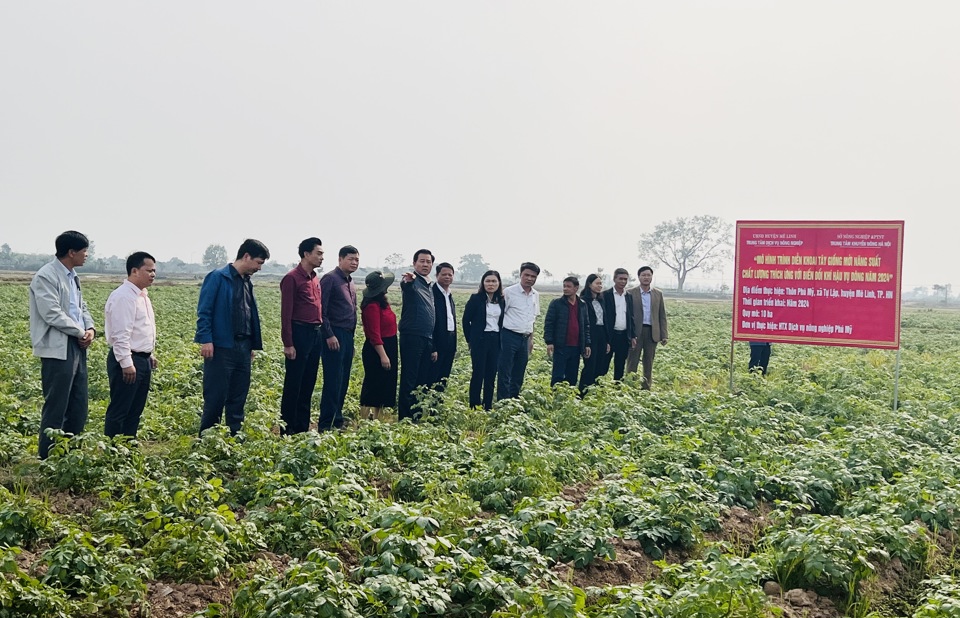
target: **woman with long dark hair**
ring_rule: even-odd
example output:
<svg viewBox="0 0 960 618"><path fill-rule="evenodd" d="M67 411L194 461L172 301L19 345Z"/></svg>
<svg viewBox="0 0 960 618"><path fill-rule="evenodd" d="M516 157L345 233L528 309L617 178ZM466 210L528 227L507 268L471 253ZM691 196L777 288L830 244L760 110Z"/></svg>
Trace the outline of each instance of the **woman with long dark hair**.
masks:
<svg viewBox="0 0 960 618"><path fill-rule="evenodd" d="M374 271L366 276L361 309L361 316L365 339L361 354L364 376L360 396L361 417L382 418L383 408L395 408L397 400L398 356L397 329L397 320L386 296L387 290L395 278L393 274Z"/></svg>
<svg viewBox="0 0 960 618"><path fill-rule="evenodd" d="M590 274L586 279L585 286L580 298L586 303L591 337L591 354L589 358L585 358L580 378L579 385L581 393L594 384L597 378L607 372L602 370L606 364L602 361L610 352L608 328L612 327L611 318L604 315L603 282L601 276L597 274Z"/></svg>
<svg viewBox="0 0 960 618"><path fill-rule="evenodd" d="M478 291L471 296L465 306L462 322L463 333L469 347L472 365L472 371L469 388L469 401L472 408L481 406L481 390L483 407L486 411L492 408L495 380L500 349L500 331L502 327L504 302L500 274L495 270L487 270L482 277Z"/></svg>

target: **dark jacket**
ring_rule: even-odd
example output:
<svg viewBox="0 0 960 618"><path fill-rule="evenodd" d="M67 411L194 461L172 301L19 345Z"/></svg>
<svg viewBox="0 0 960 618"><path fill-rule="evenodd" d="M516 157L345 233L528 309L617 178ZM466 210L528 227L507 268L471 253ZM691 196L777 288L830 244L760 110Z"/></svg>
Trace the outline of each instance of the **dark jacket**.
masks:
<svg viewBox="0 0 960 618"><path fill-rule="evenodd" d="M234 291L231 265L229 264L222 268L212 271L206 275L201 286L198 300L195 342L201 344L213 342L214 347L229 348L235 347L234 336L233 313ZM260 322L255 296L251 297L251 349L263 350Z"/></svg>
<svg viewBox="0 0 960 618"><path fill-rule="evenodd" d="M435 282L430 285L433 293L435 311L434 340L440 340L447 333L446 299L439 285ZM452 294L450 300L454 318L454 333L456 330L456 307Z"/></svg>
<svg viewBox="0 0 960 618"><path fill-rule="evenodd" d="M565 346L570 307L568 300L563 296L550 302L544 322L544 340L547 345ZM579 339L579 350L582 355L591 344L590 332L586 304L577 296L578 307Z"/></svg>
<svg viewBox="0 0 960 618"><path fill-rule="evenodd" d="M478 341L482 338L486 325L486 314L487 296L486 292L476 292L468 300L465 307L462 320L462 325L464 337L468 344L472 341ZM501 313L499 319L499 328L502 329L504 315L503 311L505 303L501 295L499 301L499 305L501 309Z"/></svg>
<svg viewBox="0 0 960 618"><path fill-rule="evenodd" d="M604 301L604 325L607 331L608 339L612 340L616 316L615 293L613 287L603 291ZM625 291L624 296L626 300L626 331L628 340L638 337L635 324L635 320L633 298L629 293Z"/></svg>
<svg viewBox="0 0 960 618"><path fill-rule="evenodd" d="M401 315L398 326L399 335L413 335L425 337L432 340L436 321L436 316L433 292L425 278L416 273L412 282L400 282L402 296Z"/></svg>
<svg viewBox="0 0 960 618"><path fill-rule="evenodd" d="M597 343L596 329L597 331L597 316L592 302L594 298L587 299L581 296L581 299L587 307L588 321L591 334L592 343ZM611 321L608 316L606 305L606 293L601 293L599 301L603 310L603 316L604 322L603 326L598 327L603 329L606 334L606 341L609 342L612 329ZM603 349L600 353L606 353Z"/></svg>

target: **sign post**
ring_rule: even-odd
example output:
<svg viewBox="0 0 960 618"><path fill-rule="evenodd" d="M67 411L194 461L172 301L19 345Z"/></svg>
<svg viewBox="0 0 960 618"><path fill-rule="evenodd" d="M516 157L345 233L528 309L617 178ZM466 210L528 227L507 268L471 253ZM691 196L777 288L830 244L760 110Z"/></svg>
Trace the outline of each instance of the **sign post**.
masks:
<svg viewBox="0 0 960 618"><path fill-rule="evenodd" d="M900 327L903 221L738 221L736 225L736 251L734 281L733 341L761 341L780 343L899 349ZM731 362L731 389L733 384L733 368Z"/></svg>

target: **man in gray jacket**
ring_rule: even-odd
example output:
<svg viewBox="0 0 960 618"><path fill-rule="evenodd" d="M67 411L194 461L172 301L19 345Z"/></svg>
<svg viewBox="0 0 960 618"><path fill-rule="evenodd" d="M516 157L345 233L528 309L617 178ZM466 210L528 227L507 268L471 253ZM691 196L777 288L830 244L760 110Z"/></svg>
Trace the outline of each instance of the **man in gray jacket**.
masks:
<svg viewBox="0 0 960 618"><path fill-rule="evenodd" d="M96 333L91 315L83 298L79 279L75 270L86 262L89 241L85 235L76 231L66 231L55 239L56 258L39 269L31 282L29 294L30 326L33 354L41 358L41 377L44 402L41 416L38 453L41 459L46 459L52 441L44 432L50 428L62 430L70 436L79 433L84 429L88 414L87 351Z"/></svg>

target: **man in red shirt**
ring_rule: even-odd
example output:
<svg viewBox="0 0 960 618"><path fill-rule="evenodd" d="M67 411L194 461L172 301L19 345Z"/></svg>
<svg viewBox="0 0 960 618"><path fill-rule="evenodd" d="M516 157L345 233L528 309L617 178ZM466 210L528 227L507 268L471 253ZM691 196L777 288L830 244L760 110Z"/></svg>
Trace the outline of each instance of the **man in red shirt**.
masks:
<svg viewBox="0 0 960 618"><path fill-rule="evenodd" d="M282 434L290 435L309 430L311 401L316 383L323 344L321 291L315 270L322 264L324 252L321 240L315 236L302 241L299 246L300 263L281 279L281 335L285 359L285 376L281 402Z"/></svg>

